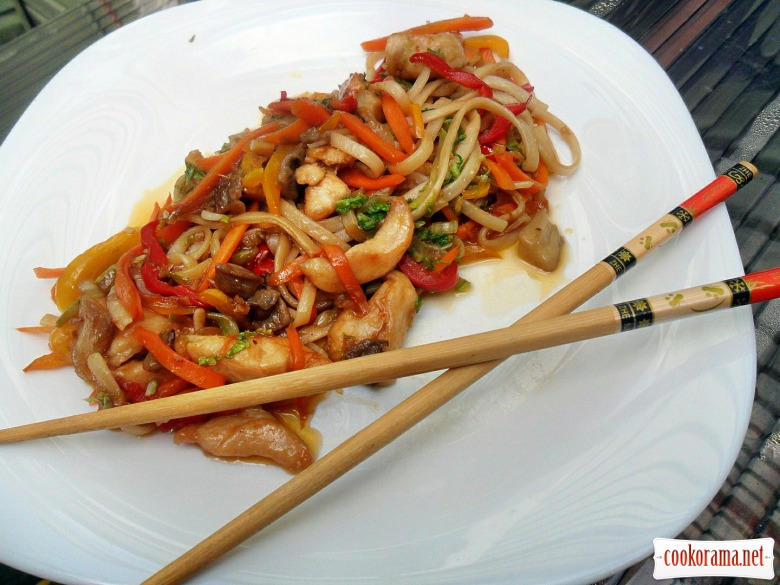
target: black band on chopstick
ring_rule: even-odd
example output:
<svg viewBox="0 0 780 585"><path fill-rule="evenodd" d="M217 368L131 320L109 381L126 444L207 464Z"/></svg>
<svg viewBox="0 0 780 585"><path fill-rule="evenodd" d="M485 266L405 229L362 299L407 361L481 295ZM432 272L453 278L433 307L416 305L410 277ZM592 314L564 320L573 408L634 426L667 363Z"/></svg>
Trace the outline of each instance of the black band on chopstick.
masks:
<svg viewBox="0 0 780 585"><path fill-rule="evenodd" d="M750 304L750 290L746 281L742 278L735 278L723 281L732 293L732 299L731 306L733 307L742 306Z"/></svg>
<svg viewBox="0 0 780 585"><path fill-rule="evenodd" d="M752 170L746 166L740 163L737 163L722 174L732 180L736 185L738 189L746 184L755 177Z"/></svg>
<svg viewBox="0 0 780 585"><path fill-rule="evenodd" d="M649 302L646 298L643 298L614 305L618 311L621 321L621 332L647 327L652 325L654 321L654 315Z"/></svg>
<svg viewBox="0 0 780 585"><path fill-rule="evenodd" d="M637 260L635 256L631 251L624 247L620 247L602 261L610 266L614 271L617 277L635 265Z"/></svg>
<svg viewBox="0 0 780 585"><path fill-rule="evenodd" d="M692 213L683 207L678 206L669 212L669 214L677 218L681 223L684 229L694 218Z"/></svg>

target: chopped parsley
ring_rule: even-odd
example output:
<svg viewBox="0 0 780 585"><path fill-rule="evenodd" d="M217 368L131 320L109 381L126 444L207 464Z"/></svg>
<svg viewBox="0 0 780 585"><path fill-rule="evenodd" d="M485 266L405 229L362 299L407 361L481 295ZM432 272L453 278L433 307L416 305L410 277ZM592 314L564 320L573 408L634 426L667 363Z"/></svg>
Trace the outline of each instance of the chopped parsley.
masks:
<svg viewBox="0 0 780 585"><path fill-rule="evenodd" d="M386 216L390 209L390 203L382 201L373 201L363 208L356 216L358 226L363 230L367 232L372 232L376 230L377 226Z"/></svg>
<svg viewBox="0 0 780 585"><path fill-rule="evenodd" d="M336 211L341 215L345 214L354 209L358 209L364 206L368 201L368 197L362 193L357 193L357 194L343 198L336 203Z"/></svg>
<svg viewBox="0 0 780 585"><path fill-rule="evenodd" d="M204 366L214 366L222 359L232 359L236 355L250 346L250 338L258 334L258 332L248 331L242 331L237 335L234 343L228 352L223 356L215 355L198 358L197 364Z"/></svg>
<svg viewBox="0 0 780 585"><path fill-rule="evenodd" d="M113 407L112 401L109 395L104 391L100 391L96 394L86 399L89 404L96 404L100 410L107 409Z"/></svg>
<svg viewBox="0 0 780 585"><path fill-rule="evenodd" d="M451 234L441 234L432 232L429 228L424 228L417 230L416 235L419 240L431 243L442 248L448 246L452 243L453 237Z"/></svg>

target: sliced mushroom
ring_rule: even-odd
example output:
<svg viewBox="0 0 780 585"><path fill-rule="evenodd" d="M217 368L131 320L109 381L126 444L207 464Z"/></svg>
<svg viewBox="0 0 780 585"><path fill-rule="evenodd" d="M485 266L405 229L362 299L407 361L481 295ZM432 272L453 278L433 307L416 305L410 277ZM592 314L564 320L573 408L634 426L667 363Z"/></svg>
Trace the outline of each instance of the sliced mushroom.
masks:
<svg viewBox="0 0 780 585"><path fill-rule="evenodd" d="M563 240L556 225L551 222L545 209L540 209L534 216L531 221L520 230L517 247L517 252L520 258L536 267L548 272L555 270L559 263Z"/></svg>
<svg viewBox="0 0 780 585"><path fill-rule="evenodd" d="M216 264L214 282L216 287L229 296L238 296L246 299L252 296L257 290L263 282L262 277L243 267L232 263Z"/></svg>

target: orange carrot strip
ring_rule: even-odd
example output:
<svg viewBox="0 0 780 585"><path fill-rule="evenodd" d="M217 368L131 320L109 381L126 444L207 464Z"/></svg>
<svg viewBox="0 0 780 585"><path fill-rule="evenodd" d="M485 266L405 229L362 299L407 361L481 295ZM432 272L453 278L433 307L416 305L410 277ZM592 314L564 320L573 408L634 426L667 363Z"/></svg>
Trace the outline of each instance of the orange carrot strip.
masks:
<svg viewBox="0 0 780 585"><path fill-rule="evenodd" d="M311 257L306 255L302 255L297 257L278 271L272 274L269 278L268 282L273 286L277 286L288 283L292 279L302 275L301 265Z"/></svg>
<svg viewBox="0 0 780 585"><path fill-rule="evenodd" d="M358 312L362 315L366 315L369 309L365 294L360 284L356 278L352 270L344 251L339 247L333 244L322 244L322 248L328 260L335 270L346 290L347 294L357 307Z"/></svg>
<svg viewBox="0 0 780 585"><path fill-rule="evenodd" d="M229 173L231 169L240 159L243 155L245 147L253 140L277 130L279 124L276 120L249 132L241 138L226 152L220 158L191 191L181 200L169 206L168 211L173 214L184 215L195 209L205 201L222 176Z"/></svg>
<svg viewBox="0 0 780 585"><path fill-rule="evenodd" d="M440 210L445 217L448 221L453 221L458 219L458 217L454 210L448 205L446 205Z"/></svg>
<svg viewBox="0 0 780 585"><path fill-rule="evenodd" d="M513 180L504 168L496 162L489 159L485 159L485 163L488 167L499 188L510 191L515 189Z"/></svg>
<svg viewBox="0 0 780 585"><path fill-rule="evenodd" d="M299 370L305 368L306 361L303 347L297 330L293 325L289 325L286 330L290 349L290 356L288 366L290 370Z"/></svg>
<svg viewBox="0 0 780 585"><path fill-rule="evenodd" d="M177 376L175 376L163 382L158 385L157 390L155 394L155 398L162 398L174 395L188 388L192 387L191 383Z"/></svg>
<svg viewBox="0 0 780 585"><path fill-rule="evenodd" d="M25 326L16 328L18 332L29 333L41 333L50 334L54 328L51 326L44 326L38 325L40 326Z"/></svg>
<svg viewBox="0 0 780 585"><path fill-rule="evenodd" d="M231 228L225 236L201 280L197 290L202 291L209 287L210 281L214 278L217 264L227 263L230 259L240 243L243 236L247 229L249 224L240 224Z"/></svg>
<svg viewBox="0 0 780 585"><path fill-rule="evenodd" d="M300 118L290 124L280 129L268 134L263 137L263 141L276 145L290 144L298 141L302 133L312 126Z"/></svg>
<svg viewBox="0 0 780 585"><path fill-rule="evenodd" d="M224 385L227 381L221 374L187 359L177 353L164 342L159 335L142 327L136 327L133 331L134 336L154 357L162 366L181 378L201 388L210 388Z"/></svg>
<svg viewBox="0 0 780 585"><path fill-rule="evenodd" d="M36 277L40 279L58 278L63 272L65 268L54 268L36 267L33 269Z"/></svg>
<svg viewBox="0 0 780 585"><path fill-rule="evenodd" d="M325 123L331 117L331 111L323 105L310 98L296 98L291 107L291 113L311 126L319 126Z"/></svg>
<svg viewBox="0 0 780 585"><path fill-rule="evenodd" d="M382 158L392 163L398 163L404 160L407 155L375 133L372 129L356 116L347 112L341 112L340 123L349 130L362 142L378 154Z"/></svg>
<svg viewBox="0 0 780 585"><path fill-rule="evenodd" d="M459 252L459 246L454 246L439 259L436 263L433 269L433 272L441 272L448 266L456 259Z"/></svg>
<svg viewBox="0 0 780 585"><path fill-rule="evenodd" d="M142 246L140 245L129 250L122 255L117 263L117 267L114 282L115 292L120 302L134 320L143 318L143 308L140 294L130 274L129 268L130 262L142 252Z"/></svg>
<svg viewBox="0 0 780 585"><path fill-rule="evenodd" d="M405 176L398 174L387 174L374 178L369 177L354 167L349 167L338 174L339 178L350 187L370 190L374 190L397 186L405 180Z"/></svg>
<svg viewBox="0 0 780 585"><path fill-rule="evenodd" d="M475 17L464 15L465 16L431 22L408 29L404 32L415 34L433 34L447 32L460 32L482 30L492 27L493 21L487 17ZM366 51L384 51L386 45L387 37L382 37L361 43L361 48Z"/></svg>
<svg viewBox="0 0 780 585"><path fill-rule="evenodd" d="M404 151L410 154L415 150L414 140L413 140L409 124L405 116L401 107L392 95L384 91L381 96L381 106L386 119L393 133Z"/></svg>
<svg viewBox="0 0 780 585"><path fill-rule="evenodd" d="M59 368L70 364L71 362L56 353L49 353L35 359L29 364L23 368L23 372L51 369Z"/></svg>

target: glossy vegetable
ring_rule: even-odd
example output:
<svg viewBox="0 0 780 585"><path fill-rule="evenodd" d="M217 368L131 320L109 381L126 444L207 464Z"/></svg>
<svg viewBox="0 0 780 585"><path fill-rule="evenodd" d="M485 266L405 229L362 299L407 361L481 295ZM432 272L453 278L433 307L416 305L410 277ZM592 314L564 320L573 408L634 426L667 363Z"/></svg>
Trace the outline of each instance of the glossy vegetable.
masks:
<svg viewBox="0 0 780 585"><path fill-rule="evenodd" d="M82 281L95 279L109 267L117 262L124 253L140 243L140 234L138 230L133 228L128 228L93 246L72 260L64 269L56 282L54 290L54 301L61 312L82 294L77 285Z"/></svg>

